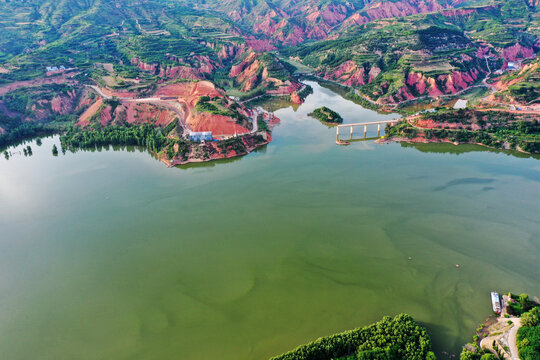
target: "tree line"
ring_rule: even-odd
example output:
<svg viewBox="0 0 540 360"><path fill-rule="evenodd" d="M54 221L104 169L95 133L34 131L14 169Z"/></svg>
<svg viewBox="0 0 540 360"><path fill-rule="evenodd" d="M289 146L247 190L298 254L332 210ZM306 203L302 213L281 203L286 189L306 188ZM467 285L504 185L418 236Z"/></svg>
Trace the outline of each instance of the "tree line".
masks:
<svg viewBox="0 0 540 360"><path fill-rule="evenodd" d="M63 148L90 148L98 146L113 145L145 146L151 151L156 153L162 150L168 143L170 139L166 138L161 129L157 127L147 124L142 125L127 125L106 127L98 130L84 131L75 127L69 127L66 132L60 138Z"/></svg>
<svg viewBox="0 0 540 360"><path fill-rule="evenodd" d="M377 323L361 328L321 338L279 356L274 357L270 360L324 360L337 359L345 357L349 360L397 360L401 359L416 360L435 360L436 358L432 350L432 343L426 330L415 322L411 315L401 314L393 318L387 316Z"/></svg>

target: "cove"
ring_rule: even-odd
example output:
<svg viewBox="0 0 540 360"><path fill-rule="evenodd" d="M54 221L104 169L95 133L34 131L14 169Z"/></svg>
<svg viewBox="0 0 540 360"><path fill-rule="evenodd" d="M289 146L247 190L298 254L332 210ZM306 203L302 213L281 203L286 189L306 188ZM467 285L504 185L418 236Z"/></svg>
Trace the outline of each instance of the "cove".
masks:
<svg viewBox="0 0 540 360"><path fill-rule="evenodd" d="M491 311L489 293L493 290L540 295L540 221L540 163L538 159L469 146L376 144L372 141L355 142L345 148L335 145L335 130L306 115L316 108L325 105L342 115L346 123L394 119L396 115L382 115L348 101L332 91L310 82L314 92L301 107L276 110L282 123L273 130L274 142L244 158L169 169L144 151L81 151L53 157L50 150L59 137L44 138L42 147L32 143L33 157L23 157L18 146L10 160L0 159L0 357L7 359L265 359L322 336L375 322L383 316L406 312L428 328L438 355L457 353Z"/></svg>

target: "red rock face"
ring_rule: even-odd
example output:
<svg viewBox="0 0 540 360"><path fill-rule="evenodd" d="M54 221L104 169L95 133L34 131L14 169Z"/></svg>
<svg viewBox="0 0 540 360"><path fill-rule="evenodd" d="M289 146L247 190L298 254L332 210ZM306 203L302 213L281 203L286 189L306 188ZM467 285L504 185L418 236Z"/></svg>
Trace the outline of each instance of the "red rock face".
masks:
<svg viewBox="0 0 540 360"><path fill-rule="evenodd" d="M516 61L522 59L531 58L535 56L534 48L525 47L518 43L516 44L510 47L503 49L503 58L507 61Z"/></svg>
<svg viewBox="0 0 540 360"><path fill-rule="evenodd" d="M163 78L172 79L183 78L197 80L202 80L206 78L206 74L210 74L217 69L218 65L207 56L193 55L189 60L195 64L192 66L184 65L160 67L160 64L148 64L141 61L135 57L131 59L131 64L136 66L141 70L150 72ZM167 59L172 61L176 61L180 62L181 60L169 55ZM227 49L223 50L225 57L227 54Z"/></svg>
<svg viewBox="0 0 540 360"><path fill-rule="evenodd" d="M331 29L337 26L346 27L367 23L378 19L398 17L428 12L439 11L464 1L465 0L455 0L447 4L442 4L437 0L409 0L387 1L378 0L374 1L364 0L365 6L347 2L340 4L333 3L323 4L316 2L299 2L295 1L281 2L279 7L270 7L267 3L263 2L251 8L243 8L226 13L233 21L242 22L251 26L256 33L263 34L275 44L286 45L296 45L310 39L323 39L328 37ZM454 13L449 13L448 16L463 16L467 13L458 11Z"/></svg>
<svg viewBox="0 0 540 360"><path fill-rule="evenodd" d="M52 99L50 103L52 111L56 113L65 115L74 111L75 106L74 101L76 94L73 92L65 96L57 96Z"/></svg>
<svg viewBox="0 0 540 360"><path fill-rule="evenodd" d="M243 73L245 69L256 61L257 55L255 52L251 52L240 64L232 66L231 70L230 71L229 76L235 78L239 76ZM248 75L243 75L246 76L250 76Z"/></svg>
<svg viewBox="0 0 540 360"><path fill-rule="evenodd" d="M144 71L148 71L154 73L156 71L158 64L148 64L141 61L137 58L135 57L131 59L131 64L136 66L140 69Z"/></svg>
<svg viewBox="0 0 540 360"><path fill-rule="evenodd" d="M319 75L328 80L335 81L348 86L361 86L370 83L379 75L381 71L378 67L374 66L367 70L362 66L357 65L354 61L349 60L343 63L334 69L327 69Z"/></svg>
<svg viewBox="0 0 540 360"><path fill-rule="evenodd" d="M428 77L421 73L409 73L405 79L406 86L401 87L396 94L390 94L379 99L378 102L386 104L392 104L413 99L416 97L427 96L435 97L443 95L455 94L467 88L476 82L479 78L480 73L478 69L473 69L467 72L462 72L454 71L449 74L436 76L436 78Z"/></svg>
<svg viewBox="0 0 540 360"><path fill-rule="evenodd" d="M258 79L258 74L261 69L262 64L257 59L258 54L252 52L246 59L239 64L232 67L229 74L230 77L235 78L238 83L242 84L242 91L246 92L251 90L257 85L256 83Z"/></svg>
<svg viewBox="0 0 540 360"><path fill-rule="evenodd" d="M409 73L406 79L406 84L410 87L415 89L417 93L421 95L425 95L426 93L426 89L428 86L427 80L422 73Z"/></svg>
<svg viewBox="0 0 540 360"><path fill-rule="evenodd" d="M436 1L430 0L404 0L395 2L391 1L379 2L374 2L367 6L365 10L369 18L374 19L397 17L406 16L421 13L437 11L442 10L444 7Z"/></svg>
<svg viewBox="0 0 540 360"><path fill-rule="evenodd" d="M109 105L102 109L100 116L100 124L103 126L105 126L111 122L112 118L112 113L111 115L112 107Z"/></svg>
<svg viewBox="0 0 540 360"><path fill-rule="evenodd" d="M281 83L281 85L278 89L272 90L268 90L267 93L271 95L288 95L300 89L301 85L297 83L293 83L289 81L288 81Z"/></svg>
<svg viewBox="0 0 540 360"><path fill-rule="evenodd" d="M489 56L493 54L491 54L491 50L489 47L485 46L480 46L482 47L479 47L475 55L476 55L477 58L484 58L485 56Z"/></svg>
<svg viewBox="0 0 540 360"><path fill-rule="evenodd" d="M88 125L89 123L91 118L93 117L103 104L103 102L101 98L97 99L92 105L89 106L86 110L79 118L77 125L80 126L84 127Z"/></svg>
<svg viewBox="0 0 540 360"><path fill-rule="evenodd" d="M467 18L474 14L479 12L480 11L487 11L497 9L500 7L497 5L491 5L489 6L485 6L472 8L456 9L448 9L441 11L441 14L447 17L463 17Z"/></svg>
<svg viewBox="0 0 540 360"><path fill-rule="evenodd" d="M173 67L169 67L160 69L159 76L161 77L175 79L179 78L196 80L197 79L201 79L200 73L193 69L189 67L181 66L177 66Z"/></svg>
<svg viewBox="0 0 540 360"><path fill-rule="evenodd" d="M276 89L266 91L268 94L279 95L289 95L294 91L299 89L300 85L296 82L292 82L288 80L284 81L279 79L270 77L268 70L264 61L259 60L260 53L250 52L241 63L233 66L232 67L229 73L230 77L235 79L235 82L240 85L242 91L247 92L256 88L267 87L271 85L278 88Z"/></svg>
<svg viewBox="0 0 540 360"><path fill-rule="evenodd" d="M360 12L356 12L344 21L344 26L347 27L364 24L378 19L382 19L407 16L422 13L438 11L443 10L445 7L435 0L403 0L395 2L389 1L374 1L369 4Z"/></svg>
<svg viewBox="0 0 540 360"><path fill-rule="evenodd" d="M275 44L286 45L296 45L308 39L319 39L326 38L331 28L338 25L354 10L352 5L344 5L331 3L326 5L320 6L319 4L290 2L292 3L282 4L283 9L277 7L271 8L265 3L249 10L245 8L229 12L228 16L235 21L242 22L249 24L256 33L263 34ZM273 46L269 43L253 43L248 40L248 44L256 50L260 50L259 46L263 45L265 50L269 50Z"/></svg>
<svg viewBox="0 0 540 360"><path fill-rule="evenodd" d="M296 104L300 104L302 103L302 99L301 99L296 91L290 95L290 99L292 103Z"/></svg>

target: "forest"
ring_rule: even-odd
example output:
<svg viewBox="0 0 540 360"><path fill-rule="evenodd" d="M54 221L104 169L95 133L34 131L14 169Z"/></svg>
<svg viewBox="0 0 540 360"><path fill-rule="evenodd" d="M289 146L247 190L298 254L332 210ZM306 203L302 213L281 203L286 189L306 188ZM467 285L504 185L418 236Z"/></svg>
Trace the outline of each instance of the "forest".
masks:
<svg viewBox="0 0 540 360"><path fill-rule="evenodd" d="M399 314L393 318L385 316L380 322L361 328L321 338L293 350L282 355L271 358L271 360L328 360L332 359L363 360L399 360L403 359L414 360L434 360L435 356L432 350L432 343L426 330L415 322L411 316L406 314Z"/></svg>

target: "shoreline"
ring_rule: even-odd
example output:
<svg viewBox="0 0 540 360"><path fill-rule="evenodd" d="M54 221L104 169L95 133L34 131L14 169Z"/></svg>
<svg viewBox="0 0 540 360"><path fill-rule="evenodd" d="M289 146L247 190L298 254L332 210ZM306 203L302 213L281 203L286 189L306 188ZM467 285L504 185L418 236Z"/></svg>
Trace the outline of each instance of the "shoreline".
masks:
<svg viewBox="0 0 540 360"><path fill-rule="evenodd" d="M518 147L514 149L499 148L480 143L470 142L453 142L447 139L436 139L414 138L413 139L402 137L392 137L390 138L379 139L374 142L381 144L389 143L393 142L400 143L402 142L412 144L431 144L435 143L444 144L451 144L455 146L466 145L476 145L484 147L488 149L503 151L514 151L518 152L522 154L531 155L537 155L532 153L525 151Z"/></svg>
<svg viewBox="0 0 540 360"><path fill-rule="evenodd" d="M261 147L269 144L273 140L272 136L268 134L268 138L265 142L252 146L246 147L246 152L238 153L234 151L230 152L226 154L220 153L213 154L207 158L189 158L186 160L181 160L175 159L172 161L163 157L157 159L166 165L170 168L172 167L185 165L189 164L211 162L211 161L220 160L230 159L247 155L251 153L257 149Z"/></svg>

